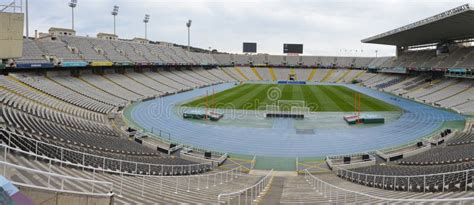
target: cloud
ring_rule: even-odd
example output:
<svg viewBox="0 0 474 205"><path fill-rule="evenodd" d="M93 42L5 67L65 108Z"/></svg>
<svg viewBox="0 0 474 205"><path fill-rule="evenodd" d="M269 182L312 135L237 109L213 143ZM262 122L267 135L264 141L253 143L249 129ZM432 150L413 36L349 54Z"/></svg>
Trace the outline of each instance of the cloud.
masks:
<svg viewBox="0 0 474 205"><path fill-rule="evenodd" d="M99 32L113 32L113 19L110 13L114 4L120 6L119 13L117 17L117 33L122 38L144 37L144 25L142 21L146 13L151 15L148 32L149 38L153 40L166 41L181 44L187 44L187 32L185 24L188 19L192 19L191 40L193 46L205 48L212 47L224 52L240 53L243 41L257 42L259 53L282 54L282 43L304 43L305 54L318 55L355 55L355 50L359 50L357 55L374 56L375 50L379 50L379 55L394 55L395 51L394 47L361 43L360 40L436 14L466 3L458 0L443 1L423 0L419 1L409 0L335 0L331 1L319 0L258 0L254 1L222 0L106 0L79 0L78 5L75 10L76 16L75 26L79 36L94 36ZM49 27L71 27L71 10L67 5L67 1L61 0L30 0L30 31L36 30L46 32Z"/></svg>

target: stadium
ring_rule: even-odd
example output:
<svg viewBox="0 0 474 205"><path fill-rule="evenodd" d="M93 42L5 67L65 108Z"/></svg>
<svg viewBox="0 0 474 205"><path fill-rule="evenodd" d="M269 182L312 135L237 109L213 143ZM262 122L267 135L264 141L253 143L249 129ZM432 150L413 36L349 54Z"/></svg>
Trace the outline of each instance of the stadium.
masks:
<svg viewBox="0 0 474 205"><path fill-rule="evenodd" d="M283 43L283 54L257 53L257 43L242 42L242 52L236 53L199 48L190 45L191 20L186 21L188 45L151 40L147 32L150 15L144 15L145 38L121 39L115 31L115 18L119 13L119 6L113 6L114 33L98 33L94 36L77 35L74 25L74 11L81 1L62 2L72 10L72 28L51 27L47 32L29 35L28 0L0 1L0 141L0 204L248 204L474 204L474 45L474 6L464 4L389 31L360 40L365 44L387 45L395 47L395 56L347 56L305 55L303 49L313 45Z"/></svg>

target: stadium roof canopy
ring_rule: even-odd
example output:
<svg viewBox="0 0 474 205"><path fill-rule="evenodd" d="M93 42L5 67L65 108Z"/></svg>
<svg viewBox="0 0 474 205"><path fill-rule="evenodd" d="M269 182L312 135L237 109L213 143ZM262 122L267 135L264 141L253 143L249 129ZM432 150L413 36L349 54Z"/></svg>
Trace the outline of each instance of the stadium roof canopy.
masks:
<svg viewBox="0 0 474 205"><path fill-rule="evenodd" d="M474 8L471 4L466 4L455 8L436 15L396 29L371 37L362 40L363 43L369 43L402 46L410 46L428 44L454 40L460 40L474 38Z"/></svg>

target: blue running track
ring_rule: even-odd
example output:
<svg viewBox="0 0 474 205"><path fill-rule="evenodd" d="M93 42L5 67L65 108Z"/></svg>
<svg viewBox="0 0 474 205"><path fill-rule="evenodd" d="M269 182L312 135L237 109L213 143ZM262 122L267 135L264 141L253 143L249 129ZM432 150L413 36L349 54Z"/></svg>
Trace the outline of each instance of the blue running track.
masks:
<svg viewBox="0 0 474 205"><path fill-rule="evenodd" d="M197 123L183 119L172 111L174 106L179 103L202 95L213 90L220 91L228 89L234 86L232 82L194 90L149 101L143 102L134 107L132 111L132 120L145 129L161 130L170 133L173 141L211 150L231 153L251 155L283 157L315 157L365 152L401 145L425 136L429 135L440 128L445 121L464 120L463 116L447 111L435 108L419 103L367 88L354 85L345 85L352 89L400 107L406 111L398 120L383 125L363 128L331 128L314 130L314 134L297 134L295 129L259 128L224 126L215 126L203 123Z"/></svg>

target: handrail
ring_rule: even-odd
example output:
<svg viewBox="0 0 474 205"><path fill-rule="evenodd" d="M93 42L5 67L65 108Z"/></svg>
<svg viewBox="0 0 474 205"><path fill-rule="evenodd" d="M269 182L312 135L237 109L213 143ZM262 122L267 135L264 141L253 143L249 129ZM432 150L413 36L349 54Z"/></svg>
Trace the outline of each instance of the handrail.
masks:
<svg viewBox="0 0 474 205"><path fill-rule="evenodd" d="M348 193L354 195L353 199L356 205L358 203L358 199L360 200L364 197L368 198L369 204L373 200L380 200L386 202L435 202L450 202L457 201L461 202L468 201L474 201L474 197L452 198L447 198L441 199L437 198L427 199L413 199L391 198L381 197L346 189L339 187L324 181L311 174L306 168L305 171L305 178L310 185L318 192L322 193L325 196L329 195L328 200L332 200L332 197L335 193L335 201L339 200L339 196L343 196L344 203L351 203L347 201L349 197L346 197ZM342 190L343 194L340 193Z"/></svg>
<svg viewBox="0 0 474 205"><path fill-rule="evenodd" d="M226 152L225 154L218 158L217 160L219 164L221 164L228 158L228 154Z"/></svg>
<svg viewBox="0 0 474 205"><path fill-rule="evenodd" d="M230 200L235 197L239 197L239 203L240 201L240 197L244 192L245 194L245 199L246 201L248 197L247 195L250 190L250 200L253 200L257 198L271 180L272 177L273 179L273 168L271 171L260 180L252 186L242 189L238 191L227 193L222 193L218 195L217 200L218 204L220 204L223 202L229 204L230 204Z"/></svg>
<svg viewBox="0 0 474 205"><path fill-rule="evenodd" d="M377 177L382 179L382 184L378 183L379 187L381 185L383 189L388 189L390 184L394 187L389 189L396 190L397 187L402 189L408 192L413 191L425 192L431 188L433 188L431 183L426 181L433 177L439 177L443 179L437 183L442 183L441 187L436 188L437 191L444 192L446 188L446 185L449 185L450 175L461 175L466 177L464 181L459 180L460 186L456 188L460 191L468 191L468 183L470 178L469 173L474 173L474 169L456 171L450 172L419 175L382 175L370 174L362 173L336 167L334 170L338 176L344 179L350 179L348 180L356 179L364 184L368 186L372 185L373 187L377 187L376 181ZM407 184L401 187L398 187L397 181L403 184L403 180L407 180ZM393 184L390 183L390 179L393 179ZM420 185L415 188L411 185ZM423 184L418 184L421 180ZM416 183L410 183L414 181ZM448 183L445 181L448 180ZM369 182L373 182L372 184Z"/></svg>
<svg viewBox="0 0 474 205"><path fill-rule="evenodd" d="M40 170L9 163L3 160L0 163L0 167L3 167L3 176L7 176L8 169L13 169L16 171L22 170L21 171L35 174L47 176L48 180L48 186L46 187L15 181L14 182L12 178L8 179L14 184L26 187L35 188L40 188L46 190L52 191L65 192L77 194L96 195L111 195L113 188L113 183L111 182L95 180L69 176ZM76 181L78 182L92 184L90 192L87 191L83 192L70 190L66 190L64 186L65 180ZM51 188L52 184L50 182L52 178L56 178L60 179L61 183L60 182L61 188ZM103 193L96 193L97 186L105 188L109 192Z"/></svg>
<svg viewBox="0 0 474 205"><path fill-rule="evenodd" d="M65 151L79 154L84 156L93 157L98 158L104 162L105 165L106 160L109 161L114 161L121 164L126 163L130 164L134 164L136 167L141 166L147 166L151 167L151 166L155 167L158 166L164 168L171 168L172 170L175 168L180 168L183 170L188 170L192 167L197 167L198 169L202 166L206 166L211 168L215 168L215 166L212 162L208 162L199 164L179 165L158 164L138 162L118 159L101 156L95 155L74 150L62 147L44 142L15 133L2 128L0 128L0 131L4 131L4 132L8 133L8 143L10 146L11 140L11 135L14 135L19 138L22 138L35 143L35 148L37 152L38 144L42 144L46 145L50 147L53 147L61 151L61 154ZM137 171L139 170L134 170Z"/></svg>
<svg viewBox="0 0 474 205"><path fill-rule="evenodd" d="M115 174L120 177L120 184L118 185L118 194L121 195L124 187L124 177L130 176L131 177L142 178L141 191L142 196L147 191L145 188L145 181L149 183L159 183L160 188L163 186L163 180L174 181L176 189L175 193L178 193L178 185L183 183L187 184L187 191L189 191L193 185L198 190L206 188L206 189L210 186L215 186L218 184L222 184L225 182L233 181L234 179L239 177L242 170L241 165L230 170L219 172L193 175L167 176L145 175L123 172L100 168L97 168L60 160L55 158L49 158L49 157L22 150L18 148L13 148L4 144L0 144L0 149L4 154L3 159L7 159L7 153L13 152L14 153L24 154L33 158L45 159L42 161L48 161L49 165L55 164L66 165L70 167L74 167L85 170L92 170L94 177L96 173L106 173ZM193 179L194 183L191 183L191 179ZM187 182L178 182L183 180ZM196 180L198 184L194 184Z"/></svg>
<svg viewBox="0 0 474 205"><path fill-rule="evenodd" d="M364 155L368 155L372 157L371 152L362 152L358 153L338 155L328 155L326 156L326 160L329 159L340 159L344 157L358 157Z"/></svg>
<svg viewBox="0 0 474 205"><path fill-rule="evenodd" d="M253 169L256 163L256 155L254 155L252 160L251 161L251 165L250 169Z"/></svg>
<svg viewBox="0 0 474 205"><path fill-rule="evenodd" d="M401 145L390 147L382 149L377 150L375 151L379 151L383 153L390 152L394 150L401 149L411 146L416 145L417 142L422 141L428 141L435 138L441 134L437 131L436 132L421 138L416 139Z"/></svg>
<svg viewBox="0 0 474 205"><path fill-rule="evenodd" d="M353 171L341 168L335 167L335 172L338 173L339 171L343 171L348 172L352 174L361 175L365 175L373 177L385 177L394 178L392 177L406 178L425 177L443 175L450 174L454 174L466 172L474 171L474 169L462 170L449 172L437 173L432 174L416 175L384 175L370 174L358 172Z"/></svg>
<svg viewBox="0 0 474 205"><path fill-rule="evenodd" d="M140 174L125 172L111 170L100 167L99 168L88 166L82 164L78 164L67 161L63 161L59 159L53 158L48 157L43 155L40 155L17 148L14 148L4 144L0 144L0 149L3 149L4 152L14 151L15 153L19 153L37 158L45 159L43 160L47 161L54 162L70 166L76 166L74 167L90 170L97 172L103 172L117 174L132 176L143 176L159 178L172 178L179 177L183 178L190 177L205 177L210 176L227 174L231 172L238 172L242 169L241 165L230 170L219 172L203 174L189 175L183 176L185 175L179 175L175 176L171 175L162 175L164 176L156 175L152 175Z"/></svg>

